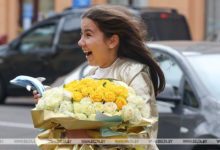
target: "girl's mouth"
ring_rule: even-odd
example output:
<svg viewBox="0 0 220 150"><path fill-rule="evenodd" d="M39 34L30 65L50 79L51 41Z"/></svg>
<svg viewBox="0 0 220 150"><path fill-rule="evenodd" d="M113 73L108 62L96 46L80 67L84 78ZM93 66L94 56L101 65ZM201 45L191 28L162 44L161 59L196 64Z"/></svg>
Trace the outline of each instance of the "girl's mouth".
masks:
<svg viewBox="0 0 220 150"><path fill-rule="evenodd" d="M87 51L89 52L83 52L86 54L86 58L90 57L92 55L92 51Z"/></svg>

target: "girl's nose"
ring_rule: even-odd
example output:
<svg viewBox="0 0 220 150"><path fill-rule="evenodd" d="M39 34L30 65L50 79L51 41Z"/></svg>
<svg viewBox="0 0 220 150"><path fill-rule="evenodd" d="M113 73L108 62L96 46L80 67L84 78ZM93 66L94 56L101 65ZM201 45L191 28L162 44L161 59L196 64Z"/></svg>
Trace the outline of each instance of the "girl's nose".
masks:
<svg viewBox="0 0 220 150"><path fill-rule="evenodd" d="M81 38L78 42L78 44L81 48L82 47L85 45L85 42L82 37Z"/></svg>

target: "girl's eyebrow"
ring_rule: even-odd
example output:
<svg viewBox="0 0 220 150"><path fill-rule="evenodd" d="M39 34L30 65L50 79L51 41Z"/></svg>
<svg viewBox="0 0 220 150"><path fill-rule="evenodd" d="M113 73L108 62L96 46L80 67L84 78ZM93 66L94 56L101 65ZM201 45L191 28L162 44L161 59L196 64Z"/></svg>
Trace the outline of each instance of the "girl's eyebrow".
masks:
<svg viewBox="0 0 220 150"><path fill-rule="evenodd" d="M85 29L84 32L90 32L95 33L90 29Z"/></svg>

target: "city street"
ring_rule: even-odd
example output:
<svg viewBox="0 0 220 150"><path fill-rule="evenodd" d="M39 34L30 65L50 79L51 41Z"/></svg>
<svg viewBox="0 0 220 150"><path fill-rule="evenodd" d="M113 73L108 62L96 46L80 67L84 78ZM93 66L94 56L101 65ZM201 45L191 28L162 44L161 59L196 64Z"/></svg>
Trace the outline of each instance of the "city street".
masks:
<svg viewBox="0 0 220 150"><path fill-rule="evenodd" d="M32 97L26 97L16 98L8 97L6 100L6 104L2 105L0 105L0 139L9 139L13 138L17 139L21 138L22 139L34 139L38 133L36 129L33 126L30 110L34 107L33 101ZM34 144L32 144L26 145L22 144L14 145L16 144L10 145L6 145L0 144L0 150L6 150L4 149L11 150L38 150L40 149Z"/></svg>

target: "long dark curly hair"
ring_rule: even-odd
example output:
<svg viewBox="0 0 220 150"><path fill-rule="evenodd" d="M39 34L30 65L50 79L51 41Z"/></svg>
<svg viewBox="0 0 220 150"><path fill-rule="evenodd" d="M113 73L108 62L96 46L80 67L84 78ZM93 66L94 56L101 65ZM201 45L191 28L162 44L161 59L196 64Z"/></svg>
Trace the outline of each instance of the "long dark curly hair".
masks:
<svg viewBox="0 0 220 150"><path fill-rule="evenodd" d="M154 86L155 95L163 91L165 87L165 78L163 73L161 69L157 63L153 58L151 53L149 49L145 44L145 38L147 33L146 28L142 20L135 15L128 9L126 7L113 5L99 5L90 8L82 15L82 19L84 18L88 18L94 21L99 28L104 34L105 38L109 38L115 34L119 36L119 40L118 57L123 57L132 59L149 66L150 73L152 82Z"/></svg>

